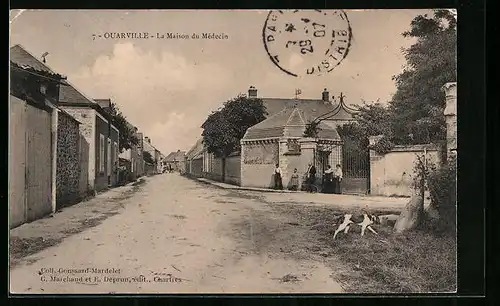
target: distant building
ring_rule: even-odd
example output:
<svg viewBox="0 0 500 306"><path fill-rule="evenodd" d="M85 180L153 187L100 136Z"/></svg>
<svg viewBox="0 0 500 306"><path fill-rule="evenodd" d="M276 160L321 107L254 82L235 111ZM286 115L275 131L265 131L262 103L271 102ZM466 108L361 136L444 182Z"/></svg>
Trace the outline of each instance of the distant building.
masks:
<svg viewBox="0 0 500 306"><path fill-rule="evenodd" d="M172 152L166 156L165 160L165 164L167 168L171 168L175 171L185 172L185 151L177 150L179 151Z"/></svg>

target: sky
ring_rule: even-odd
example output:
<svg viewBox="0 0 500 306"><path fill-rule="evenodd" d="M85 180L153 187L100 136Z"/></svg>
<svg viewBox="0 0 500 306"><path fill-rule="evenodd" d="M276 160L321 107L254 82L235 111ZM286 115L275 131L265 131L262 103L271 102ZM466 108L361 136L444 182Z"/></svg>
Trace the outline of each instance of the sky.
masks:
<svg viewBox="0 0 500 306"><path fill-rule="evenodd" d="M240 11L194 10L165 11L157 10L127 11L105 10L23 10L12 10L10 20L10 45L20 44L37 57L48 51L47 65L58 73L67 76L68 80L90 98L110 98L117 105L130 122L152 140L152 144L166 155L172 151L189 150L201 135L201 125L210 113L238 94L246 94L250 85L258 88L258 97L293 98L298 87L301 91L301 98L320 99L323 89L327 88L332 96L338 96L342 91L347 104L360 104L364 101L388 101L395 92L395 85L392 76L400 73L405 62L402 50L414 42L400 34L409 29L412 19L419 14L431 13L427 10L346 10L353 36L348 55L335 69L326 75L293 77L284 73L272 63L263 45L262 30L269 11L260 10ZM117 39L97 37L112 32L147 32L151 35L158 33L214 33L227 35L228 39L217 40L171 39Z"/></svg>

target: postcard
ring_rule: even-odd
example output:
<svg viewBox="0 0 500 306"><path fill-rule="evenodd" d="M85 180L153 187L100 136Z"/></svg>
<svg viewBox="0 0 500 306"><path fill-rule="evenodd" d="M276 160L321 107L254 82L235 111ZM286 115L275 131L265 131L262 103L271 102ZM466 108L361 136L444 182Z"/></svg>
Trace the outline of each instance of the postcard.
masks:
<svg viewBox="0 0 500 306"><path fill-rule="evenodd" d="M9 282L11 294L329 294L457 292L456 192L457 120L456 11L448 9L408 10L10 10L9 188Z"/></svg>

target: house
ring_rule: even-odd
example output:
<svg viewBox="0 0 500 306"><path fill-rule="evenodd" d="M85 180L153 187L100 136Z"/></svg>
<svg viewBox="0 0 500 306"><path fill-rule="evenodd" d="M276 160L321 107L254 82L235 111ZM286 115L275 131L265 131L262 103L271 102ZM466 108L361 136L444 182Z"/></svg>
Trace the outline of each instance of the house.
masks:
<svg viewBox="0 0 500 306"><path fill-rule="evenodd" d="M144 146L144 137L142 132L136 132L136 134L135 135L138 141L136 146L137 154L138 159L136 163L136 169L137 177L141 177L141 176L145 175L143 150Z"/></svg>
<svg viewBox="0 0 500 306"><path fill-rule="evenodd" d="M104 108L109 107L110 101L98 103L86 96L66 79L61 82L63 86L59 86L58 91L57 108L70 115L79 122L79 157L80 161L79 172L79 184L80 194L94 193L116 185L117 179L119 132L117 128L113 125L112 116ZM11 61L21 65L28 65L49 73L54 73L50 67L35 57L20 45L17 45L11 48ZM60 171L68 171L72 167L64 167L60 166ZM75 168L73 172L77 172Z"/></svg>
<svg viewBox="0 0 500 306"><path fill-rule="evenodd" d="M117 185L118 183L118 169L119 135L119 131L113 123L113 118L108 109L111 107L109 98L107 101L100 100L99 103L90 98L85 95L73 85L68 82L68 86L62 87L59 102L60 107L82 123L80 126L80 132L89 148L89 155L84 157L88 160L88 167L86 168L88 180L87 185L89 192L98 192Z"/></svg>
<svg viewBox="0 0 500 306"><path fill-rule="evenodd" d="M151 175L156 174L158 173L157 154L158 154L156 148L152 145L151 140L148 136L144 137L143 146L143 153L144 157L143 158L145 161L145 171L147 175ZM151 160L147 160L145 159L150 159L148 158L151 157Z"/></svg>
<svg viewBox="0 0 500 306"><path fill-rule="evenodd" d="M144 164L142 153L142 144L138 143L139 144L131 144L130 148L125 150L119 154L119 159L124 161L122 162L127 165L127 169L128 177L125 179L129 181L134 181L143 175L143 162ZM138 128L128 123L128 128L134 131L134 134L137 138L139 142L142 142L142 135L138 132ZM141 135L141 137L139 137L139 133Z"/></svg>
<svg viewBox="0 0 500 306"><path fill-rule="evenodd" d="M353 107L347 106L341 93L338 100L331 98L327 88L321 94L321 99L299 99L258 97L257 89L252 85L248 91L248 98L258 98L262 100L267 112L266 119L254 126L249 128L241 141L242 152L235 152L226 158L224 176L222 172L222 160L207 152L206 148L203 149L202 167L203 176L215 180L224 180L229 183L245 186L270 187L274 165L278 163L284 172L284 184L288 179L288 175L296 167L301 175L309 163L315 163L320 178L327 165L333 166L337 164L348 165L343 163L344 157L343 142L336 130L337 126L356 121L355 116L357 110ZM314 119L321 119L319 137L309 144L303 136L306 126ZM191 162L195 159L189 154L186 162ZM310 146L310 150L302 148ZM194 171L190 170L190 174L194 175Z"/></svg>
<svg viewBox="0 0 500 306"><path fill-rule="evenodd" d="M204 169L203 167L204 149L203 142L203 138L199 138L193 147L186 153L185 158L185 173L195 177L202 177Z"/></svg>
<svg viewBox="0 0 500 306"><path fill-rule="evenodd" d="M184 172L185 170L185 151L177 150L179 151L172 152L166 156L165 161L165 163L167 167L172 169L175 171Z"/></svg>
<svg viewBox="0 0 500 306"><path fill-rule="evenodd" d="M35 220L79 199L79 173L80 169L79 158L79 143L78 132L80 123L57 106L60 85L64 83L65 78L49 69L28 52L20 44L10 48L10 87L9 110L9 224L10 228Z"/></svg>

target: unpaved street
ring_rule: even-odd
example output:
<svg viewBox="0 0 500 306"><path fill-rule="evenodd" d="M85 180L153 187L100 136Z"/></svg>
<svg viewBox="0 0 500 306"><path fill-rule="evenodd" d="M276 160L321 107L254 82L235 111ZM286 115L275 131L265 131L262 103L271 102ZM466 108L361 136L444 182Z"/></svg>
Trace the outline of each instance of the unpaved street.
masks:
<svg viewBox="0 0 500 306"><path fill-rule="evenodd" d="M342 291L342 286L334 279L338 269L327 268L335 265L336 257L316 255L321 248L315 241L315 232L306 227L301 227L290 217L279 213L259 197L257 192L226 190L185 178L177 174L165 174L147 178L146 182L128 197L117 199L117 203L108 204L116 209L100 224L62 239L60 243L24 258L10 270L10 287L12 293L227 293L333 293ZM309 253L303 250L316 250Z"/></svg>

